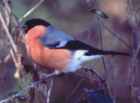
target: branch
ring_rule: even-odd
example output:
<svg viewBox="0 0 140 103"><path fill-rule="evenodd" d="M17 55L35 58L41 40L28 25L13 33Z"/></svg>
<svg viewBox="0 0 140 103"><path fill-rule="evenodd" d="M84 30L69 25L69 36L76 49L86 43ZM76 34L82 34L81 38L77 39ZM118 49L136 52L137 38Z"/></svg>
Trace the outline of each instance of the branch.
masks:
<svg viewBox="0 0 140 103"><path fill-rule="evenodd" d="M50 85L49 89L47 93L47 97L46 100L47 98L46 102L49 103L50 103L50 99L53 87L54 83L54 79L52 79Z"/></svg>
<svg viewBox="0 0 140 103"><path fill-rule="evenodd" d="M35 11L45 0L41 0L37 3L28 11L19 19L19 22L23 21L24 17L25 18Z"/></svg>
<svg viewBox="0 0 140 103"><path fill-rule="evenodd" d="M16 27L18 24L15 18L15 17L11 11L10 5L7 3L10 1L6 0L4 0L2 1L4 5L3 8L6 8L2 10L4 11L2 12L0 12L0 21L4 30L5 33L7 37L10 42L10 44L12 48L10 51L10 53L12 57L15 64L17 70L19 71L24 68L23 67L23 66L21 62L21 53L20 53L16 44L13 37L12 36L12 35L9 30L8 26L11 25L9 23L13 23L12 22L12 17L14 17L14 21L13 19L14 23L14 27ZM3 16L2 13L5 12L6 12L6 15L5 16L7 21L5 21ZM20 73L18 73L18 76L16 71L16 76L14 77L19 78ZM15 31L17 28L13 31L15 32ZM21 28L20 31L22 31ZM11 21L9 21L10 19ZM8 22L8 24L5 23L7 23Z"/></svg>
<svg viewBox="0 0 140 103"><path fill-rule="evenodd" d="M116 33L110 29L107 25L106 26L100 18L100 22L101 22L103 27L109 32L116 38L123 44L128 48L129 48L131 47L127 44L128 43L116 34L118 33Z"/></svg>
<svg viewBox="0 0 140 103"><path fill-rule="evenodd" d="M42 83L44 83L41 78L39 81L34 82L30 84L26 87L22 89L22 90L15 94L5 99L0 101L0 103L12 103L10 102L15 103L19 103L25 101L29 101L30 99L31 97L32 99L31 91L34 90L39 90L42 92L47 92L43 90L41 91L42 86L43 87ZM50 96L53 84L53 80L50 85L50 87L48 91L47 99L51 97ZM46 81L49 80L47 79L51 77L49 76L47 77L46 75L45 80ZM47 86L47 83L45 82L45 86ZM44 93L45 97L47 96L45 94L47 93ZM18 100L20 102L15 102ZM49 103L48 101L47 103Z"/></svg>
<svg viewBox="0 0 140 103"><path fill-rule="evenodd" d="M102 18L97 15L97 20L99 21L98 25L99 31L99 37L100 41L99 39L100 43L100 46L102 50L104 49L103 44L103 40L102 35L103 37L102 28L102 24L100 20ZM108 75L108 73L106 65L104 56L100 59L102 59L103 67L104 65L105 75L109 76ZM105 77L106 79L108 78L106 77Z"/></svg>
<svg viewBox="0 0 140 103"><path fill-rule="evenodd" d="M6 25L6 24L2 16L2 15L0 11L0 20L5 31L6 35L9 40L12 47L15 52L19 51L17 49L17 47L9 31L7 26Z"/></svg>
<svg viewBox="0 0 140 103"><path fill-rule="evenodd" d="M16 103L17 100L21 101L21 97L22 99L23 102L23 98L25 102L29 97L28 98L29 91L33 88L37 87L38 84L36 83L32 83L32 84L28 86L22 90L15 94L5 99L0 101L0 103Z"/></svg>

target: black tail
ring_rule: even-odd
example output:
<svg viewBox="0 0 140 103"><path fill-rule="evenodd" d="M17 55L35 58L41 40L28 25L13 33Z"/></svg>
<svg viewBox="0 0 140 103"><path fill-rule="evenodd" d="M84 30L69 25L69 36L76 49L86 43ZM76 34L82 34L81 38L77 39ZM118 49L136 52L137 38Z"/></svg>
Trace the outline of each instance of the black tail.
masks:
<svg viewBox="0 0 140 103"><path fill-rule="evenodd" d="M85 55L89 55L87 56L94 55L113 55L111 56L117 55L130 56L130 54L129 53L121 52L113 51L99 50L90 50L88 51L87 51Z"/></svg>
<svg viewBox="0 0 140 103"><path fill-rule="evenodd" d="M60 49L67 49L75 51L76 50L86 50L88 51L84 54L88 56L93 55L119 55L130 56L129 53L120 52L105 50L101 50L97 48L95 48L78 40L71 40L69 41L68 41L66 45L58 48L58 49L62 48Z"/></svg>

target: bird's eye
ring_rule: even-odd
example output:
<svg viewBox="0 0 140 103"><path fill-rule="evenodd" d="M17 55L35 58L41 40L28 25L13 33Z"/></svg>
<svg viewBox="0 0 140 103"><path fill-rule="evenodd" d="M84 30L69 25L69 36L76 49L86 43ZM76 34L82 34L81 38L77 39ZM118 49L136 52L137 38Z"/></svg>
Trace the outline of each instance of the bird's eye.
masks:
<svg viewBox="0 0 140 103"><path fill-rule="evenodd" d="M25 25L23 25L22 28L25 32L27 30L27 26Z"/></svg>

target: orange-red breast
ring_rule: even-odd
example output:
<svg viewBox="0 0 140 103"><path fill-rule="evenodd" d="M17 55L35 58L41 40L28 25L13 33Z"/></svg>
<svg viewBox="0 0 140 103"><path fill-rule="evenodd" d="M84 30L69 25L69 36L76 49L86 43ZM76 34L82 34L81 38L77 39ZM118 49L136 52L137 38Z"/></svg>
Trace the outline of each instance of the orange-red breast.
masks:
<svg viewBox="0 0 140 103"><path fill-rule="evenodd" d="M47 68L53 68L55 71L60 72L74 72L78 69L79 69L81 64L87 61L92 60L99 58L104 55L122 55L126 56L130 55L127 53L112 51L110 51L100 50L84 43L80 41L76 40L74 40L71 36L64 32L55 28L55 27L46 21L42 19L35 18L26 21L24 26L26 35L25 36L25 43L28 55L32 58L33 61Z"/></svg>

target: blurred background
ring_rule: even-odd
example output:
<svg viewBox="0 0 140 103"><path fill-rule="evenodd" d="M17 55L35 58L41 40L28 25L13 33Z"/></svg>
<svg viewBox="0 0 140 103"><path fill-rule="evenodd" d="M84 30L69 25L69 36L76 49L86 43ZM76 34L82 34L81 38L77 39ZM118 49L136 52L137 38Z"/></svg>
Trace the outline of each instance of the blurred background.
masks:
<svg viewBox="0 0 140 103"><path fill-rule="evenodd" d="M73 36L73 37L93 46L107 50L111 50L127 52L132 52L133 41L132 34L132 22L129 21L129 14L128 1L130 0L46 0L43 4L30 15L26 18L22 22L30 18L38 17L36 18L42 18L48 21L53 25L62 30L68 33ZM94 69L102 78L106 80L111 96L116 99L116 103L132 103L132 94L131 79L130 81L131 75L129 70L131 61L129 57L117 56L113 57L111 56L107 56L103 59L92 62L87 63L83 66L91 68L93 67L96 69ZM38 0L12 0L12 6L14 14L19 18L20 18L38 2ZM5 76L7 79L8 77L7 81L12 81L3 83L0 79L0 90L6 83L11 86L9 87L8 87L1 92L0 93L0 97L2 98L5 92L4 96L5 95L14 89L16 80L11 76L14 73L14 70L12 70L11 74L7 73L10 75L9 77ZM98 16L93 13L89 12L89 9L97 9L103 11L110 18L106 19L102 18ZM6 49L3 45L4 41L0 41L1 43L0 42L1 51L5 52L7 50ZM3 78L4 73L7 74L5 69L0 69L1 73L0 78ZM5 54L0 54L1 58L5 58ZM135 0L135 4L139 4L139 0Z"/></svg>

